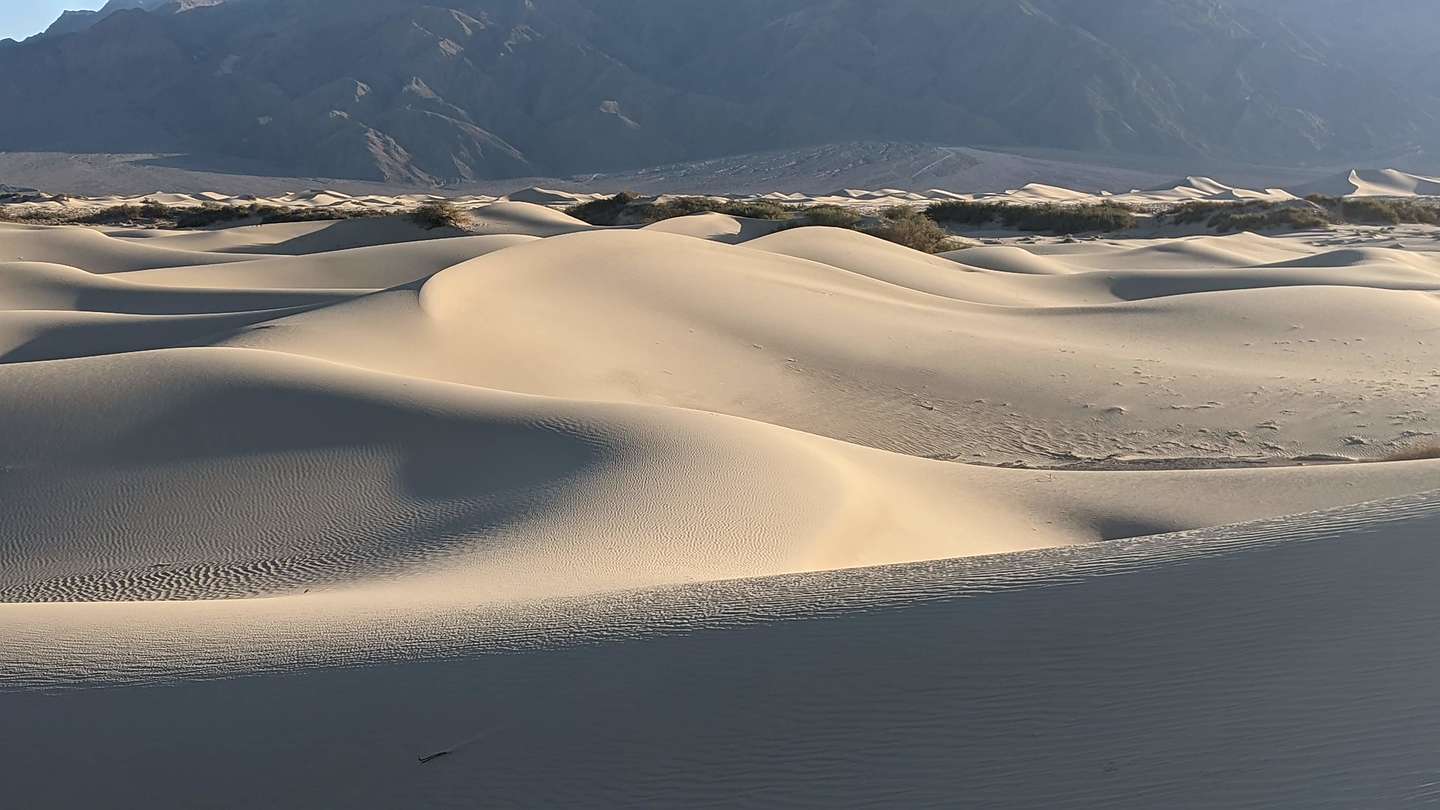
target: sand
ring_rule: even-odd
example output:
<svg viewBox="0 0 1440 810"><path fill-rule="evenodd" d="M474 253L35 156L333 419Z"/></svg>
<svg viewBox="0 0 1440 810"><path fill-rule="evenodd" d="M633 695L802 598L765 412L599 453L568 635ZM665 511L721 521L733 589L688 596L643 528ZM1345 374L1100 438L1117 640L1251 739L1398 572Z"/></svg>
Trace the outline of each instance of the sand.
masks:
<svg viewBox="0 0 1440 810"><path fill-rule="evenodd" d="M1440 460L1370 463L1440 436L1440 255L1341 233L1100 241L1014 240L930 257L847 230L773 228L711 213L642 228L596 229L554 210L558 192L473 202L473 235L425 232L401 216L182 232L0 225L0 717L0 791L15 806L293 807L947 804L958 795L975 806L1407 806L1436 798L1424 742L1436 733L1433 544L1440 517Z"/></svg>
<svg viewBox="0 0 1440 810"><path fill-rule="evenodd" d="M806 161L782 160L781 170L743 181L735 179L738 164L715 176L702 171L656 169L636 175L605 179L623 189L649 188L661 198L698 194L744 201L770 201L790 205L833 205L873 212L889 207L951 201L1002 202L1020 204L1091 204L1113 202L1139 209L1163 209L1190 202L1237 203L1284 203L1312 194L1346 197L1416 198L1440 196L1440 180L1393 169L1358 169L1339 175L1298 184L1290 188L1249 188L1202 176L1187 176L1177 183L1143 188L1116 186L1109 190L1081 191L1061 186L1032 182L991 191L959 192L943 188L837 188L820 194L778 190L756 191L756 182L817 182L833 173L793 176ZM442 196L402 187L377 186L370 193L346 192L330 188L276 194L228 196L210 192L162 192L92 196L33 193L25 196L33 201L6 206L14 213L57 215L152 203L183 209L219 205L258 205L315 212L403 214L426 202L444 199L465 210L484 214L491 222L474 232L525 233L548 236L565 230L547 219L522 221L540 207L556 211L610 194L593 188L602 175L588 179L575 178L553 181L574 190L537 186L521 187L499 195L475 194ZM373 228L364 239L348 241L349 248L399 239L414 240L413 234L384 236ZM303 226L269 230L271 240L288 241L287 234L308 232ZM726 187L727 181L747 190L715 195L712 190ZM1071 177L1072 173L1041 161L1056 177ZM204 250L222 250L220 242L194 245ZM1027 176L1047 171L1025 163ZM936 147L943 156L968 151ZM1112 181L1132 176L1121 171ZM331 237L342 238L345 229Z"/></svg>

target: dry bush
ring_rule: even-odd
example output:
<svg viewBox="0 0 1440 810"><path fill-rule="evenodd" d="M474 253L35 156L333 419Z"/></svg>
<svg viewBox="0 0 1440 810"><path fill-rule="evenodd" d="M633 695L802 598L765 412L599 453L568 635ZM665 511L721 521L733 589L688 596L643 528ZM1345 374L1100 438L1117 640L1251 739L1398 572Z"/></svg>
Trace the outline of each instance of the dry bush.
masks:
<svg viewBox="0 0 1440 810"><path fill-rule="evenodd" d="M900 206L882 211L878 222L860 225L859 230L870 235L925 253L938 253L950 249L954 243L953 236L922 212L913 208Z"/></svg>
<svg viewBox="0 0 1440 810"><path fill-rule="evenodd" d="M1207 226L1215 216L1229 209L1234 208L1236 204L1228 203L1196 201L1182 204L1165 212L1164 217L1170 223L1178 225L1197 224L1203 224Z"/></svg>
<svg viewBox="0 0 1440 810"><path fill-rule="evenodd" d="M1285 229L1298 230L1327 228L1335 222L1320 204L1312 201L1276 203L1259 202L1245 203L1202 202L1183 203L1165 212L1161 219L1177 225L1198 224L1220 233Z"/></svg>
<svg viewBox="0 0 1440 810"><path fill-rule="evenodd" d="M1042 203L1032 204L997 202L948 201L928 206L925 215L938 222L972 226L982 226L998 222L1008 228L1024 231L1062 234L1126 230L1136 226L1137 219L1133 210L1114 202L1071 204Z"/></svg>
<svg viewBox="0 0 1440 810"><path fill-rule="evenodd" d="M1346 222L1357 224L1386 225L1413 224L1440 224L1440 207L1408 200L1390 200L1370 198L1347 198L1339 203L1340 214Z"/></svg>
<svg viewBox="0 0 1440 810"><path fill-rule="evenodd" d="M455 228L462 228L468 219L466 212L452 202L444 200L427 202L417 207L410 215L412 221L428 230L446 227Z"/></svg>
<svg viewBox="0 0 1440 810"><path fill-rule="evenodd" d="M796 210L796 217L792 222L794 227L807 226L835 227L849 229L855 227L862 218L856 211L836 205L815 205Z"/></svg>
<svg viewBox="0 0 1440 810"><path fill-rule="evenodd" d="M698 196L676 197L660 201L643 201L637 195L626 192L611 197L579 204L566 209L566 213L589 224L603 226L649 224L674 218L704 213L718 213L738 217L771 220L787 220L796 214L797 209L767 200L749 201L738 201Z"/></svg>
<svg viewBox="0 0 1440 810"><path fill-rule="evenodd" d="M76 224L98 225L145 224L174 221L170 208L158 203L147 201L140 204L128 204L113 206L94 211L74 215L70 221Z"/></svg>
<svg viewBox="0 0 1440 810"><path fill-rule="evenodd" d="M55 225L139 226L184 229L200 229L240 223L253 220L265 224L336 220L387 215L388 211L369 209L347 209L288 207L260 204L233 205L207 204L199 206L172 206L149 201L139 204L125 204L94 210L36 209L12 212L7 206L0 206L0 221L9 221Z"/></svg>
<svg viewBox="0 0 1440 810"><path fill-rule="evenodd" d="M1221 212L1211 219L1209 225L1212 229L1222 233L1282 229L1298 230L1321 229L1331 226L1333 222L1323 211L1311 207L1282 206L1254 209L1237 206L1230 210Z"/></svg>
<svg viewBox="0 0 1440 810"><path fill-rule="evenodd" d="M1202 210L1200 206L1211 206L1210 211L1217 215L1225 213L1225 208L1237 213L1230 217L1220 217L1220 224L1232 230L1238 225L1258 222L1260 227L1267 227L1266 223L1275 222L1288 227L1292 221L1297 222L1293 227L1320 227L1331 224L1346 224L1390 226L1404 224L1440 224L1440 205L1415 200L1375 198L1343 198L1316 194L1307 196L1304 200L1308 207L1293 202L1232 204L1216 203L1191 203L1171 211L1169 215L1174 222L1183 222L1187 213L1197 216ZM1298 211L1307 213L1282 213Z"/></svg>
<svg viewBox="0 0 1440 810"><path fill-rule="evenodd" d="M656 221L678 217L710 212L745 218L776 220L788 218L793 211L785 206L769 201L733 201L703 197L680 197L652 204L649 210L649 215L654 217Z"/></svg>
<svg viewBox="0 0 1440 810"><path fill-rule="evenodd" d="M627 192L622 192L610 197L577 204L565 210L568 215L592 225L603 226L618 225L626 209L640 199L637 195Z"/></svg>

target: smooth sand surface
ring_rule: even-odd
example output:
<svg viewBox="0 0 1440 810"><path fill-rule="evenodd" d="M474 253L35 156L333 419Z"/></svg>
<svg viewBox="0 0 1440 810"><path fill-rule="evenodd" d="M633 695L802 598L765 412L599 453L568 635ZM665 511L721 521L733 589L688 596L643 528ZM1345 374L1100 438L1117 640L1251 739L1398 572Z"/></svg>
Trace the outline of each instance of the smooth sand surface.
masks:
<svg viewBox="0 0 1440 810"><path fill-rule="evenodd" d="M1438 730L1435 572L1440 459L1366 464L1440 434L1440 255L1407 248L1335 243L1336 234L1101 241L1015 240L932 257L846 230L786 229L710 213L640 229L593 229L552 209L553 191L473 205L474 235L427 232L399 217L180 233L0 225L0 717L0 797L17 806L825 806L848 805L1327 807L1419 805L1436 797L1426 744Z"/></svg>

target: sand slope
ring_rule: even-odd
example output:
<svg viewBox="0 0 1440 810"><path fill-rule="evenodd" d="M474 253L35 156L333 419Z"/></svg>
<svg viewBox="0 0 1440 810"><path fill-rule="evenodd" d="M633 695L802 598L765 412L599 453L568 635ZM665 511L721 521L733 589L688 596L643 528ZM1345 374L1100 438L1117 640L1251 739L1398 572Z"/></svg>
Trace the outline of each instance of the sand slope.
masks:
<svg viewBox="0 0 1440 810"><path fill-rule="evenodd" d="M1322 194L1346 197L1411 197L1440 195L1440 179L1409 173L1394 169L1373 170L1369 169L1357 169L1342 175L1313 182L1302 187L1299 192L1303 194Z"/></svg>
<svg viewBox="0 0 1440 810"><path fill-rule="evenodd" d="M1430 496L1319 515L1083 549L641 593L595 603L565 603L532 613L445 613L409 606L260 600L243 612L190 612L202 628L176 637L172 609L97 612L94 607L9 609L5 744L7 790L30 806L163 805L310 807L336 802L352 806L611 806L655 803L710 807L879 804L992 806L1264 808L1424 807L1436 798L1426 741L1440 731L1434 671L1440 658L1431 628L1440 615L1431 577L1440 504ZM40 669L16 655L15 640L68 650ZM162 688L144 687L161 671L189 675ZM74 677L62 691L18 688ZM93 778L55 780L55 770L83 769ZM82 668L73 675L52 663L60 656ZM423 766L416 758L449 752Z"/></svg>
<svg viewBox="0 0 1440 810"><path fill-rule="evenodd" d="M522 245L446 269L420 285L237 331L222 344L299 353L376 370L551 396L666 405L732 414L912 455L992 462L1103 458L1117 455L1290 457L1360 452L1434 430L1428 405L1440 388L1426 330L1440 309L1440 276L1429 258L1408 263L1295 249L1288 243L1246 235L1031 257L1061 269L1050 276L996 271L924 256L858 234L817 228L783 232L734 247L654 231L581 234ZM1271 266L1280 257L1310 257L1306 267Z"/></svg>
<svg viewBox="0 0 1440 810"><path fill-rule="evenodd" d="M1257 237L989 246L933 258L851 232L815 227L782 232L711 214L636 230L591 229L530 201L476 208L482 235L404 240L399 219L265 226L195 235L5 226L1 235L0 319L0 709L8 721L0 768L9 798L29 807L86 805L322 806L927 804L964 794L980 806L1275 806L1400 806L1427 798L1417 744L1436 724L1422 673L1439 653L1426 628L1440 461L1307 465L1318 456L1367 460L1435 436L1440 383L1440 261L1423 252ZM93 755L105 790L40 778ZM1354 701L1358 683L1384 684L1373 700Z"/></svg>
<svg viewBox="0 0 1440 810"><path fill-rule="evenodd" d="M1011 471L998 463L1046 467L1373 457L1431 435L1440 374L1427 341L1440 304L1440 271L1429 255L1377 248L1332 250L1257 236L977 249L932 258L854 232L812 227L747 238L713 214L671 221L665 228L531 235L568 226L560 215L525 203L497 203L476 218L527 232L425 240L290 256L147 247L184 236L129 240L74 228L14 230L13 243L73 262L0 265L0 392L8 418L8 521L0 589L11 601L239 597L430 575L507 599L995 553L1216 525L1426 490L1436 484L1402 465L1125 472ZM143 266L96 275L82 267L102 247ZM83 403L104 391L105 418L60 403ZM57 516L51 505L60 494L90 507ZM644 491L655 503L637 512L633 492Z"/></svg>

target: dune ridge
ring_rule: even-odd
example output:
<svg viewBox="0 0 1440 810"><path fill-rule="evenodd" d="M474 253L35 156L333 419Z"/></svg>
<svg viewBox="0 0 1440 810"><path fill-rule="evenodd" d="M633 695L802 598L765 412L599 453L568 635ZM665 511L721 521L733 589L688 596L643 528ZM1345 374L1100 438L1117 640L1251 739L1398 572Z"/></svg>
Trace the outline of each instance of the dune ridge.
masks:
<svg viewBox="0 0 1440 810"><path fill-rule="evenodd" d="M4 763L74 762L62 723L41 729L51 699L114 735L136 728L133 751L105 743L104 774L149 773L167 761L225 787L219 805L312 806L346 796L358 807L418 803L728 803L704 776L751 767L797 804L837 796L937 796L953 790L1066 806L1207 797L1216 805L1261 806L1296 792L1270 780L1202 790L1205 768L1233 766L1224 734L1202 736L1200 765L1177 756L1104 783L1086 780L1073 742L1050 736L1041 748L1070 763L1051 788L1022 791L984 752L1029 724L1001 683L1034 683L1064 717L1100 724L1111 750L1197 723L1215 700L1256 717L1272 742L1331 734L1313 757L1286 759L1289 777L1344 788L1321 777L1347 756L1370 756L1350 799L1416 764L1367 737L1401 709L1306 719L1271 700L1298 655L1331 666L1325 634L1295 636L1302 608L1334 623L1358 605L1355 622L1334 632L1385 659L1425 665L1437 649L1417 632L1435 605L1417 584L1432 551L1440 459L1369 464L1438 434L1440 258L1426 251L1254 235L1106 241L1017 240L932 256L839 228L767 229L714 213L634 229L588 227L531 197L474 206L475 234L433 233L401 217L266 225L194 233L0 225L0 507L0 710L25 732L0 745ZM891 647L890 632L996 659L943 656L961 680L939 679L938 721L921 720L924 701L878 701L915 739L908 783L890 766L870 789L826 764L899 739L842 704L868 678L911 693L936 663L906 680L844 655L849 645ZM785 644L816 656L756 704L817 731L783 768L723 756L757 731L726 679L760 690L759 671L733 659L746 644L783 668ZM502 694L556 734L568 777L544 785L504 742L540 743L491 699ZM156 727L184 699L233 733L210 748L239 757L230 771L206 755ZM1138 671L1155 700L1134 699L1134 721L1106 723L1075 696ZM677 723L675 687L640 649L696 656L694 735ZM43 789L28 764L5 779L29 807L95 801L83 785ZM276 725L306 751L329 745L338 755L311 773L259 743ZM705 767L620 767L588 744L651 762L667 744ZM1207 679L1171 638L1211 637L1223 677ZM543 691L591 678L603 697L535 710ZM330 718L350 704L384 707L373 732ZM165 803L148 777L117 787L120 803ZM1351 671L1314 681L1314 700L1330 704L1354 684ZM1247 608L1266 617L1227 637L1213 635ZM833 691L799 689L825 667L838 673ZM951 735L967 704L977 707L964 739ZM457 704L491 713L493 722L452 716ZM990 765L948 777L955 756ZM1392 580L1410 612L1378 598ZM167 801L194 803L193 786L183 780ZM406 713L396 685L426 693ZM1032 656L1013 642L1029 633L1045 640ZM1065 671L1083 673L1072 692L1054 688ZM301 731L273 712L317 718ZM1195 703L1167 703L1179 688L1201 695Z"/></svg>
<svg viewBox="0 0 1440 810"><path fill-rule="evenodd" d="M543 206L507 202L478 210L480 222L517 231L295 254L235 253L237 238L150 249L170 238L29 227L7 233L20 250L75 262L0 265L0 344L12 474L0 596L7 602L235 598L426 576L482 588L490 599L531 599L664 584L838 569L1076 544L1215 525L1421 491L1430 485L1403 466L1294 467L1301 459L1375 457L1430 433L1440 377L1423 328L1440 312L1440 264L1423 254L1383 249L1332 249L1258 235L979 249L934 258L851 231L810 227L738 240L716 214L673 220L684 228L577 229ZM87 401L87 391L107 391L103 420L50 405ZM1121 472L1127 464L1168 461L1238 469ZM59 492L92 508L57 517L50 506ZM284 225L244 228L257 250L278 245L265 232ZM100 274L80 266L108 248L125 262L99 260ZM226 494L198 512L192 502L210 487ZM637 513L634 491L650 492L655 503Z"/></svg>
<svg viewBox="0 0 1440 810"><path fill-rule="evenodd" d="M724 177L697 176L693 189L680 185L657 194L659 199L692 194L802 206L831 205L869 210L952 201L1001 202L1020 204L1077 204L1114 203L1142 209L1165 208L1187 203L1286 203L1314 194L1336 197L1440 198L1440 179L1393 169L1359 169L1285 188L1247 188L1204 176L1188 176L1173 184L1088 191L1035 182L983 191L960 191L944 188L838 188L822 193L797 193L778 190L714 193L725 185ZM188 193L158 191L144 194L58 195L35 190L15 194L2 201L9 213L25 216L66 215L152 203L181 210L220 206L255 206L320 215L330 212L337 216L403 214L427 203L445 202L471 212L484 211L492 231L544 236L579 229L578 225L537 212L541 208L557 212L575 205L609 196L595 181L617 182L615 178L599 175L585 183L576 178L554 182L572 189L531 186L500 194L438 194L395 188L393 193L348 193L331 189L312 189L275 194L229 196L210 192ZM175 236L144 232L127 235L145 238L163 235L169 243L200 242L213 251L221 249L214 240L233 236L227 233ZM332 222L292 224L297 231L332 230ZM365 245L384 240L373 226L366 234ZM267 233L282 234L286 229L266 227ZM517 215L526 223L506 222Z"/></svg>

